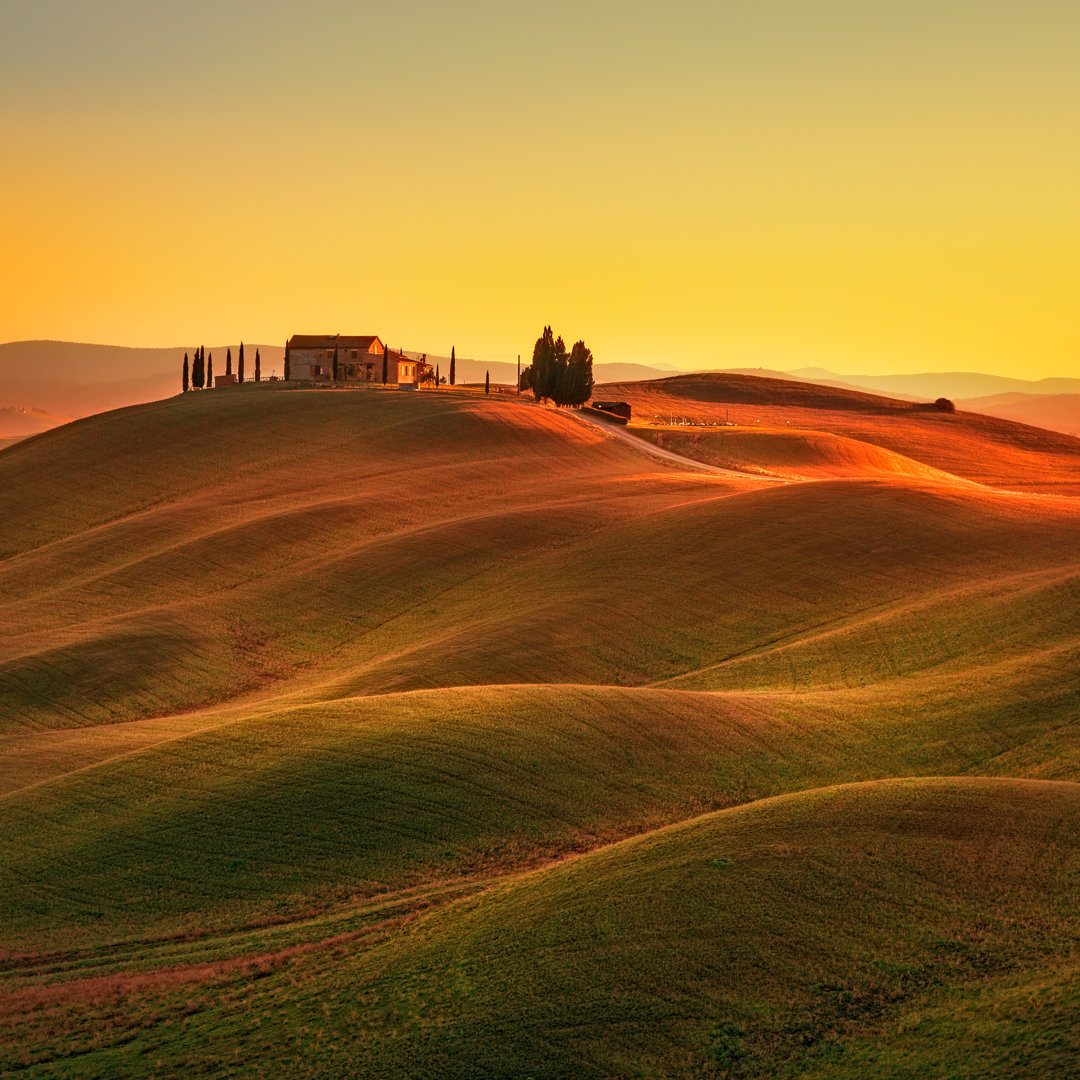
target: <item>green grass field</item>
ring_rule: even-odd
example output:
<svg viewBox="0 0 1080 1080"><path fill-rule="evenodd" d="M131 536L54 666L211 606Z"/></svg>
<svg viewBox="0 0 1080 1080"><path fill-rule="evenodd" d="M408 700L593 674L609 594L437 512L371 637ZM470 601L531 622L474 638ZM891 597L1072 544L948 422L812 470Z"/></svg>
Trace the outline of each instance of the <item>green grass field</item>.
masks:
<svg viewBox="0 0 1080 1080"><path fill-rule="evenodd" d="M666 447L734 470L720 475L658 460L566 414L472 392L267 391L197 393L82 420L0 451L0 1074L21 1076L906 1077L1070 1076L1077 1052L1080 855L1080 515L1065 437L956 416L950 436L920 451L926 417L851 401L757 400L738 406L773 409L770 430L643 431ZM979 465L956 469L965 445Z"/></svg>

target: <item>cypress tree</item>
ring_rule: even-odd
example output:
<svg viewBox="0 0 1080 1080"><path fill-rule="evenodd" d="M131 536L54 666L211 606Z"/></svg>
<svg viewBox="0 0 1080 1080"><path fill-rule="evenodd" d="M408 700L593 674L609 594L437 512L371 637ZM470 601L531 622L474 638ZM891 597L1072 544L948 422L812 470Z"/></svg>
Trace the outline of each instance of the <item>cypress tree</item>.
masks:
<svg viewBox="0 0 1080 1080"><path fill-rule="evenodd" d="M238 356L238 382L242 384L244 380L244 346L242 341L240 344Z"/></svg>
<svg viewBox="0 0 1080 1080"><path fill-rule="evenodd" d="M259 351L257 348L255 361L254 376L255 382L261 382L261 364Z"/></svg>
<svg viewBox="0 0 1080 1080"><path fill-rule="evenodd" d="M213 376L212 355L212 351L208 357L206 371L206 388L213 388Z"/></svg>
<svg viewBox="0 0 1080 1080"><path fill-rule="evenodd" d="M332 363L332 380L336 382L339 377L339 344L337 339L335 339L335 344Z"/></svg>
<svg viewBox="0 0 1080 1080"><path fill-rule="evenodd" d="M566 404L564 391L567 381L569 360L564 342L561 336L555 339L551 326L546 326L534 347L532 363L528 369L529 380L536 401L551 399L558 405Z"/></svg>
<svg viewBox="0 0 1080 1080"><path fill-rule="evenodd" d="M575 406L581 406L590 399L593 388L593 355L583 341L579 340L574 345L569 356L566 399L565 403Z"/></svg>
<svg viewBox="0 0 1080 1080"><path fill-rule="evenodd" d="M290 351L289 342L287 341L285 349L284 364L284 381L290 381Z"/></svg>
<svg viewBox="0 0 1080 1080"><path fill-rule="evenodd" d="M440 371L439 366L437 363L435 374L435 383L437 389L440 382Z"/></svg>
<svg viewBox="0 0 1080 1080"><path fill-rule="evenodd" d="M530 381L535 400L538 402L550 396L550 386L554 363L554 340L551 326L546 326L534 346L532 361L530 368Z"/></svg>
<svg viewBox="0 0 1080 1080"><path fill-rule="evenodd" d="M203 367L200 349L196 349L194 355L192 365L192 387L201 389L203 385Z"/></svg>
<svg viewBox="0 0 1080 1080"><path fill-rule="evenodd" d="M227 376L232 374L232 367L231 348L227 349L226 373L226 377Z"/></svg>
<svg viewBox="0 0 1080 1080"><path fill-rule="evenodd" d="M487 370L485 373L485 394L490 394L490 380L489 373Z"/></svg>
<svg viewBox="0 0 1080 1080"><path fill-rule="evenodd" d="M185 394L189 389L189 361L188 354L185 353L183 362L182 385L182 390Z"/></svg>
<svg viewBox="0 0 1080 1080"><path fill-rule="evenodd" d="M561 336L555 338L554 349L554 361L550 384L551 391L550 395L558 407L567 403L564 395L560 393L560 389L566 386L568 374L568 354L563 340Z"/></svg>
<svg viewBox="0 0 1080 1080"><path fill-rule="evenodd" d="M455 348L453 345L452 348L449 376L449 382L451 386L455 385L456 375L456 353Z"/></svg>
<svg viewBox="0 0 1080 1080"><path fill-rule="evenodd" d="M384 345L383 361L382 380L384 385L388 382L388 345Z"/></svg>

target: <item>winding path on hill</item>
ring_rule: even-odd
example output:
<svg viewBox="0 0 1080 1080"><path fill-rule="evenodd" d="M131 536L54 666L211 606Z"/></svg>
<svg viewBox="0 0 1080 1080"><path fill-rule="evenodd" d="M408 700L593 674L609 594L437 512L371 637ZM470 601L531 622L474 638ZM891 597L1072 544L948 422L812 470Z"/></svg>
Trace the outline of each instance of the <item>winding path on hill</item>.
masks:
<svg viewBox="0 0 1080 1080"><path fill-rule="evenodd" d="M579 411L569 413L579 421L590 425L642 452L684 467L706 472L745 479L749 478L784 484L794 483L798 481L765 473L750 472L713 465L666 450L632 434L625 429Z"/></svg>

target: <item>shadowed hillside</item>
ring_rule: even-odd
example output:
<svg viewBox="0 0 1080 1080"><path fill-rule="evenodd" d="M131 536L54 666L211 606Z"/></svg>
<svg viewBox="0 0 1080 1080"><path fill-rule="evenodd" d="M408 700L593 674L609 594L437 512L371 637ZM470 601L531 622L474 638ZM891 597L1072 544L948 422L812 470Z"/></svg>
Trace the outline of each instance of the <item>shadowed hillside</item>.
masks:
<svg viewBox="0 0 1080 1080"><path fill-rule="evenodd" d="M200 956L196 985L175 965L158 977L131 972L123 985L86 962L82 981L8 990L0 1009L32 1006L22 1051L31 1075L85 1075L87 1066L114 1076L141 1075L147 1057L237 1072L234 1055L291 1076L630 1076L646 1065L657 1075L864 1076L869 1061L876 1075L1067 1075L1077 1052L1075 979L1078 926L1072 894L1080 853L1078 785L1017 781L931 779L816 790L708 815L509 880L428 914L394 905L323 928L326 943L306 948L281 929L256 931L265 951L247 963L227 952ZM99 1034L72 1040L65 1056L49 1053L50 1033L75 1017L98 1018ZM981 1015L976 1048L961 1033ZM152 1022L177 1010L183 1022ZM1038 1040L1017 1038L1036 1024Z"/></svg>
<svg viewBox="0 0 1080 1080"><path fill-rule="evenodd" d="M1008 490L1029 465L1047 490L1068 487L1074 441L985 418L937 415L815 386L779 404L771 380L736 380L742 405L709 378L621 387L635 404L676 399L657 385L703 386L716 400L682 398L682 409L772 411L753 427L641 429L665 447L735 471L708 474L563 411L467 392L215 390L85 418L0 451L0 921L0 1062L29 1076L162 1074L342 1076L794 1076L901 1075L909 1060L947 1075L992 1076L1015 1066L1014 1031L1034 1017L1057 1036L1026 1052L1044 1075L1063 1075L1078 1003L1068 991L1076 928L1067 907L1076 866L1075 787L1080 778L1074 671L1080 655L1080 504L1073 498ZM954 1025L990 1010L978 1056L963 1055Z"/></svg>

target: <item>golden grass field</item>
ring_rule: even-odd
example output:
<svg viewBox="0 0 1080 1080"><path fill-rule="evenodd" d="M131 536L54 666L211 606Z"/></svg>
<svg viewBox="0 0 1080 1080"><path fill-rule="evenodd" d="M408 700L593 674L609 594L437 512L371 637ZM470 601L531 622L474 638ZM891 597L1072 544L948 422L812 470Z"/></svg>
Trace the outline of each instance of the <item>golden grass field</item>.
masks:
<svg viewBox="0 0 1080 1080"><path fill-rule="evenodd" d="M0 1073L13 1076L710 1077L1069 1077L1080 1049L1080 688L1080 440L971 413L938 414L848 391L737 376L685 377L598 390L635 406L629 440L569 413L477 392L219 390L91 416L0 450ZM655 458L638 437L725 471ZM672 427L669 418L724 419L737 427Z"/></svg>

